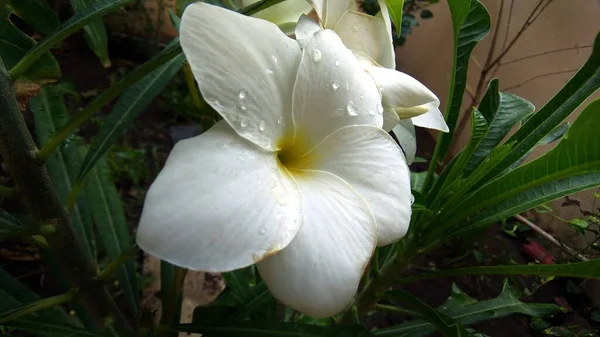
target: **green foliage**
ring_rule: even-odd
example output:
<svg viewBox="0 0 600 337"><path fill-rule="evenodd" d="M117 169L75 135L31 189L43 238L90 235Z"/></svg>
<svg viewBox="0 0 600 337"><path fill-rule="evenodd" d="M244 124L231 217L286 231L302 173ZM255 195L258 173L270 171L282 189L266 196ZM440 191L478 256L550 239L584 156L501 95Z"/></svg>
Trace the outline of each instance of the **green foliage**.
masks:
<svg viewBox="0 0 600 337"><path fill-rule="evenodd" d="M8 3L16 15L37 30L45 35L49 34L58 27L60 23L57 16L45 0L10 0Z"/></svg>
<svg viewBox="0 0 600 337"><path fill-rule="evenodd" d="M91 21L87 25L83 27L84 33L84 37L88 46L96 55L102 63L104 67L111 67L111 62L108 53L108 39L105 26L101 18L98 18ZM76 13L85 12L86 8L92 4L93 0L70 0L71 5Z"/></svg>
<svg viewBox="0 0 600 337"><path fill-rule="evenodd" d="M311 337L315 336L320 337L367 337L373 335L362 326L321 326L301 324L270 322L240 322L233 325L225 323L213 324L184 324L172 327L174 331L193 333L198 333L208 337L262 337L266 336L297 337Z"/></svg>

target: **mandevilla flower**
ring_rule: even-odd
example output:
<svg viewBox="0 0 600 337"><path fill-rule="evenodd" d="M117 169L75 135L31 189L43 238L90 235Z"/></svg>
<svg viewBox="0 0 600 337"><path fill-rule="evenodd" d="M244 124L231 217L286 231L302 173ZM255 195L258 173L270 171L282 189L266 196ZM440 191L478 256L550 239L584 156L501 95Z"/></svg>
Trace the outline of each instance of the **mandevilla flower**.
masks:
<svg viewBox="0 0 600 337"><path fill-rule="evenodd" d="M396 66L389 12L384 0L377 0L382 11L375 17L359 12L355 0L309 0L313 5L320 19L320 26L305 15L299 20L296 30L296 36L301 45L309 41L313 33L325 28L333 29L340 37L343 42L359 59L362 67L372 75L382 94L382 104L384 108L384 123L383 128L387 131L394 129L409 163L415 158L416 144L414 125L435 129L447 132L448 128L439 109L440 101L432 92L419 82L410 76L395 70Z"/></svg>
<svg viewBox="0 0 600 337"><path fill-rule="evenodd" d="M403 237L407 231L411 213L411 197L408 168L402 150L381 127L383 123L381 96L371 76L359 67L359 61L332 30L322 30L314 34L303 49L272 23L202 3L195 3L185 10L181 24L181 43L204 98L225 119L200 136L179 142L172 151L163 169L148 191L137 235L138 244L147 252L173 264L195 270L219 272L230 271L257 263L258 270L274 296L288 306L311 316L324 317L338 313L352 300L364 270L376 246L389 244Z"/></svg>

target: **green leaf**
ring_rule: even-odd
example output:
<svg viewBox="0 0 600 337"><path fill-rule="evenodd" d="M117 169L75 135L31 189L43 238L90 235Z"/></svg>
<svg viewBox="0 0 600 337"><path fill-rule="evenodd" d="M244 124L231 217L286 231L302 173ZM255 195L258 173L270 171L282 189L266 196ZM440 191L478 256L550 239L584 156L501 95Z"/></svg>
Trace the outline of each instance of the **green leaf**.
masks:
<svg viewBox="0 0 600 337"><path fill-rule="evenodd" d="M27 331L33 333L37 336L50 337L66 337L64 336L73 337L105 337L110 336L106 333L102 334L98 333L72 325L49 319L31 318L23 318L21 319L4 323L6 325ZM121 336L116 334L113 336Z"/></svg>
<svg viewBox="0 0 600 337"><path fill-rule="evenodd" d="M173 331L192 333L198 333L206 337L263 337L267 336L280 337L355 337L368 337L373 335L362 326L358 325L332 326L323 326L274 322L235 322L237 323L191 324L181 324L172 328Z"/></svg>
<svg viewBox="0 0 600 337"><path fill-rule="evenodd" d="M600 100L596 100L584 109L579 117L559 144L553 149L536 160L492 181L485 185L448 212L444 222L447 227L460 223L461 231L467 231L484 226L551 200L589 188L600 185L600 136L597 130L595 121L600 113ZM468 223L471 226L465 226L464 220L473 214Z"/></svg>
<svg viewBox="0 0 600 337"><path fill-rule="evenodd" d="M7 9L0 6L0 55L7 69L13 68L24 56L27 52L36 46L36 42L13 25L9 18L10 13ZM33 81L53 80L61 76L61 72L58 63L49 52L40 53L37 61L26 71L22 73L23 77Z"/></svg>
<svg viewBox="0 0 600 337"><path fill-rule="evenodd" d="M464 174L467 175L474 171L477 166L489 155L492 150L498 146L515 124L527 116L531 115L535 108L530 102L518 96L506 93L499 93L497 90L497 80L492 80L484 98L480 104L480 108L486 108L482 112L488 121L489 125L489 130L478 146L472 157L466 167Z"/></svg>
<svg viewBox="0 0 600 337"><path fill-rule="evenodd" d="M462 105L463 95L466 87L468 67L471 53L477 43L483 39L488 33L490 29L490 17L485 7L478 0L453 0L448 2L452 16L452 20L454 29L455 45L453 72L445 116L450 132L442 135L438 141L442 142L440 150L441 154L445 154L452 140Z"/></svg>
<svg viewBox="0 0 600 337"><path fill-rule="evenodd" d="M13 10L15 14L27 23L32 26L37 30L45 35L49 34L59 26L60 22L56 14L55 13L45 0L9 0L9 4Z"/></svg>
<svg viewBox="0 0 600 337"><path fill-rule="evenodd" d="M393 23L396 28L396 32L397 36L401 36L402 20L403 10L404 4L404 0L385 0L385 3L388 9L391 19Z"/></svg>
<svg viewBox="0 0 600 337"><path fill-rule="evenodd" d="M35 130L39 144L45 144L67 121L67 112L63 97L63 90L54 86L46 86L38 94L30 100L30 107L35 117ZM80 162L79 148L76 140L71 140L54 155L46 161L46 167L59 197L64 204L72 189ZM92 228L91 215L85 202L79 201L73 207L71 211L72 223L76 233L83 244L84 250L90 259L95 259L95 245Z"/></svg>
<svg viewBox="0 0 600 337"><path fill-rule="evenodd" d="M441 332L445 336L470 336L471 334L465 330L463 326L451 318L437 310L434 309L407 291L401 290L393 290L395 291L390 291L384 294L385 298L390 298L398 301L402 303L404 307L421 315L425 320L434 325L437 330Z"/></svg>
<svg viewBox="0 0 600 337"><path fill-rule="evenodd" d="M446 302L438 308L438 311L450 317L461 324L468 325L481 321L503 317L515 313L519 313L534 317L545 317L556 313L560 311L560 307L553 304L541 304L520 302L517 292L505 281L501 292L498 297L488 300L478 301L470 297L463 292L453 283L452 293ZM392 327L377 330L372 333L377 336L409 336L414 337L427 336L435 330L434 326L423 320L415 320Z"/></svg>
<svg viewBox="0 0 600 337"><path fill-rule="evenodd" d="M83 28L84 32L84 37L88 46L96 55L100 60L103 66L107 68L111 66L111 62L108 53L108 39L105 25L101 18L98 18L91 21ZM71 5L76 13L84 12L86 8L90 6L95 0L70 0Z"/></svg>
<svg viewBox="0 0 600 337"><path fill-rule="evenodd" d="M82 164L79 173L79 179L82 179L110 147L137 118L154 99L166 86L182 67L185 57L182 53L172 59L137 82L125 91L115 105L115 106L103 123Z"/></svg>
<svg viewBox="0 0 600 337"><path fill-rule="evenodd" d="M427 173L428 172L410 172L410 175L411 189L417 191L417 192L421 192Z"/></svg>
<svg viewBox="0 0 600 337"><path fill-rule="evenodd" d="M249 267L229 272L223 273L223 275L226 285L230 290L233 297L237 300L240 305L244 305L253 299L255 294L252 290L251 285L251 279L254 273L254 266L249 266Z"/></svg>
<svg viewBox="0 0 600 337"><path fill-rule="evenodd" d="M471 267L425 273L397 280L400 283L410 283L426 279L455 276L468 275L527 275L550 276L556 276L580 278L600 279L600 259L575 263L551 265L536 265L538 264L526 265L494 266Z"/></svg>
<svg viewBox="0 0 600 337"><path fill-rule="evenodd" d="M73 16L58 27L54 32L39 43L24 56L15 66L11 68L9 74L13 79L19 77L26 71L43 55L56 45L69 36L97 18L99 18L108 13L115 10L133 0L96 0L91 5Z"/></svg>
<svg viewBox="0 0 600 337"><path fill-rule="evenodd" d="M520 166L522 162L526 160L530 154L534 151L537 146L549 144L561 138L566 133L570 126L570 122L565 122L557 127L557 128L543 138L521 158L511 165L505 172L507 172Z"/></svg>
<svg viewBox="0 0 600 337"><path fill-rule="evenodd" d="M600 87L600 33L596 36L592 53L586 62L582 67L552 99L537 112L514 134L509 139L506 143L513 142L517 143L512 153L503 160L488 176L493 176L503 171L521 158L542 139L553 130L581 104Z"/></svg>
<svg viewBox="0 0 600 337"><path fill-rule="evenodd" d="M85 199L89 206L101 244L110 260L114 260L120 255L131 247L133 242L129 233L125 215L119 194L115 187L110 175L110 170L104 158L101 158L93 169L88 173L84 195ZM139 305L139 297L135 269L135 265L133 261L128 261L120 267L116 274L119 281L120 286L123 290L124 297L131 311L136 315Z"/></svg>
<svg viewBox="0 0 600 337"><path fill-rule="evenodd" d="M31 228L25 226L16 218L2 209L0 209L0 241L6 240L12 238L19 237L31 232Z"/></svg>

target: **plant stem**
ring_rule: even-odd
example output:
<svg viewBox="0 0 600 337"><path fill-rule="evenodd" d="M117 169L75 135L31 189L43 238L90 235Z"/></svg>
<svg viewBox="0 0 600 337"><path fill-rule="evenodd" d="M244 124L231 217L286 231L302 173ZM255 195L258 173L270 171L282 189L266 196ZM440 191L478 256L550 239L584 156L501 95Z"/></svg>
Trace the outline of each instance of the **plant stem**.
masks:
<svg viewBox="0 0 600 337"><path fill-rule="evenodd" d="M43 148L36 154L36 158L43 160L47 159L68 136L90 118L93 114L136 82L145 76L182 52L180 45L165 51L153 59L145 63L137 68L122 79L115 85L106 90L84 109L73 118L45 144Z"/></svg>
<svg viewBox="0 0 600 337"><path fill-rule="evenodd" d="M7 314L0 316L0 324L9 321L17 319L27 315L32 314L41 310L49 308L66 303L72 301L75 297L73 292L69 291L69 292L59 295L39 300L35 302L27 304Z"/></svg>
<svg viewBox="0 0 600 337"><path fill-rule="evenodd" d="M14 198L17 196L17 192L16 189L8 187L2 186L0 186L0 197L10 198Z"/></svg>
<svg viewBox="0 0 600 337"><path fill-rule="evenodd" d="M98 279L104 282L108 281L117 271L119 267L135 256L139 252L139 248L136 244L134 246L120 254L115 260L111 261L107 267L97 276L97 280Z"/></svg>
<svg viewBox="0 0 600 337"><path fill-rule="evenodd" d="M80 294L82 302L91 315L96 319L97 324L101 325L106 317L113 316L121 326L125 324L120 312L108 291L100 281L96 280L96 268L87 258L70 222L70 218L59 200L44 163L35 157L37 149L18 106L11 80L2 62L0 61L0 125L0 152L14 180L23 202L29 209L33 218L38 225L52 225L56 227L56 233L45 238L54 254L71 286Z"/></svg>
<svg viewBox="0 0 600 337"><path fill-rule="evenodd" d="M182 289L186 274L187 274L187 269L174 266L174 278L172 283L168 290L168 295L165 302L162 303L162 313L160 321L160 326L165 326L170 327L174 323L179 324L179 318L175 323L174 321L176 317L174 317L177 310L177 306L180 302L179 300L182 294ZM159 337L166 337L168 332L167 330L158 329L156 336Z"/></svg>
<svg viewBox="0 0 600 337"><path fill-rule="evenodd" d="M249 16L277 4L284 1L285 0L263 0L246 7L241 10L240 13Z"/></svg>
<svg viewBox="0 0 600 337"><path fill-rule="evenodd" d="M205 106L200 98L198 93L199 91L196 85L194 77L189 64L186 60L183 67L185 78L192 100L197 110L201 112Z"/></svg>
<svg viewBox="0 0 600 337"><path fill-rule="evenodd" d="M403 314L415 317L423 317L416 312L409 310L399 307L393 306L388 305L376 304L375 309L382 311L390 312L399 314Z"/></svg>

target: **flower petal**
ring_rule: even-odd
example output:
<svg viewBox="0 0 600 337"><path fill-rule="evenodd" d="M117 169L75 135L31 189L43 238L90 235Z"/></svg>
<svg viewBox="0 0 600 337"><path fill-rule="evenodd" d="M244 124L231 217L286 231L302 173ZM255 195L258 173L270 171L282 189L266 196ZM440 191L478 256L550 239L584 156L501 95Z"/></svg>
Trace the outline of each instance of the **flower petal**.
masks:
<svg viewBox="0 0 600 337"><path fill-rule="evenodd" d="M395 108L400 107L408 108L438 101L437 97L428 88L412 77L404 73L395 70L374 66L365 68L373 77L382 93L382 102L385 107Z"/></svg>
<svg viewBox="0 0 600 337"><path fill-rule="evenodd" d="M306 160L301 161L306 165L301 169L325 171L332 173L344 180L367 201L377 221L378 227L378 245L386 245L396 241L403 237L407 232L411 215L411 195L409 170L402 151L390 135L380 128L373 126L350 126L338 130L326 138L318 145L305 155Z"/></svg>
<svg viewBox="0 0 600 337"><path fill-rule="evenodd" d="M341 17L346 11L351 10L356 11L358 8L355 0L308 0L312 5L321 21L323 27L326 28L333 29L336 24Z"/></svg>
<svg viewBox="0 0 600 337"><path fill-rule="evenodd" d="M266 150L279 150L277 143L284 133L285 125L291 125L292 91L301 54L298 44L286 36L276 25L263 20L244 16L222 8L202 3L196 3L187 7L183 15L180 31L182 48L186 55L204 98L236 131L240 135Z"/></svg>
<svg viewBox="0 0 600 337"><path fill-rule="evenodd" d="M400 120L398 124L392 129L406 157L407 164L411 164L413 162L416 155L416 140L415 129L413 123L410 119Z"/></svg>
<svg viewBox="0 0 600 337"><path fill-rule="evenodd" d="M356 292L362 275L375 247L376 239L376 222L366 202L344 181L331 173L315 171L303 171L296 175L302 196L303 208L302 226L293 241L283 250L258 264L259 273L273 295L287 306L314 317L327 317L338 313L350 303Z"/></svg>
<svg viewBox="0 0 600 337"><path fill-rule="evenodd" d="M301 197L293 178L287 171L279 169L275 154L262 151L253 144L240 137L225 122L221 122L200 136L177 143L170 155L165 166L148 191L137 235L137 241L141 248L152 255L176 265L195 270L223 272L248 266L286 247L296 234L301 222Z"/></svg>
<svg viewBox="0 0 600 337"><path fill-rule="evenodd" d="M298 21L296 26L295 33L296 40L299 44L302 49L304 49L308 43L313 39L314 34L322 29L318 24L306 15L302 15Z"/></svg>
<svg viewBox="0 0 600 337"><path fill-rule="evenodd" d="M368 124L381 127L383 123L381 97L371 76L363 70L356 58L344 45L338 36L332 30L323 30L316 33L303 52L294 89L294 101L293 112L296 137L296 146L300 147L307 151L328 135L342 127L350 125Z"/></svg>
<svg viewBox="0 0 600 337"><path fill-rule="evenodd" d="M312 10L312 6L305 0L288 0L272 6L253 15L255 17L272 22L279 26L280 28L290 26L294 27L301 16L307 14Z"/></svg>
<svg viewBox="0 0 600 337"><path fill-rule="evenodd" d="M378 60L382 53L384 47L388 40L385 24L383 19L372 16L362 13L350 11L346 11L337 23L334 30L340 37L346 46L355 53L357 53L373 60Z"/></svg>
<svg viewBox="0 0 600 337"><path fill-rule="evenodd" d="M383 116L384 120L383 125L383 129L387 132L391 131L398 123L400 119L398 115L394 109L390 107L384 107L384 111Z"/></svg>
<svg viewBox="0 0 600 337"><path fill-rule="evenodd" d="M439 109L439 100L423 105L429 110L427 112L421 115L412 118L412 122L417 126L422 127L439 130L443 132L449 132L449 129L446 123L443 115Z"/></svg>
<svg viewBox="0 0 600 337"><path fill-rule="evenodd" d="M384 67L391 69L396 69L395 54L395 49L393 43L392 30L392 26L389 11L386 4L385 0L378 0L379 5L381 10L377 15L377 17L381 17L384 21L388 38L386 42L382 46L382 52L379 58L375 60Z"/></svg>

